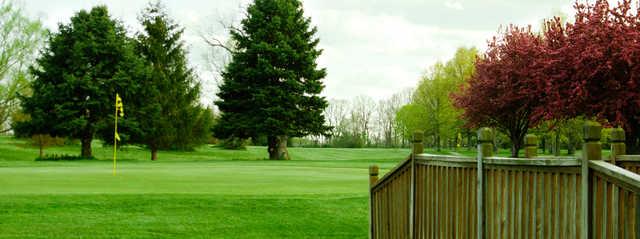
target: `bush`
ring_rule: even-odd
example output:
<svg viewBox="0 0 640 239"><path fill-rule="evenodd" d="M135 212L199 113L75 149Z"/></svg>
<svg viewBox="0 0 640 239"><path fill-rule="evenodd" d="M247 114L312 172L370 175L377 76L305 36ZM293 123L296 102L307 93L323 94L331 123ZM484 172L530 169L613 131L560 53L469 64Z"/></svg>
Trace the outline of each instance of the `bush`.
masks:
<svg viewBox="0 0 640 239"><path fill-rule="evenodd" d="M235 137L231 137L222 141L221 146L225 149L233 149L237 150L240 149L245 149L249 142L249 140Z"/></svg>
<svg viewBox="0 0 640 239"><path fill-rule="evenodd" d="M54 154L50 155L48 154L44 156L36 158L35 162L36 161L68 161L87 160L95 160L95 158L93 157L84 157L72 155L63 154L57 155L59 154Z"/></svg>

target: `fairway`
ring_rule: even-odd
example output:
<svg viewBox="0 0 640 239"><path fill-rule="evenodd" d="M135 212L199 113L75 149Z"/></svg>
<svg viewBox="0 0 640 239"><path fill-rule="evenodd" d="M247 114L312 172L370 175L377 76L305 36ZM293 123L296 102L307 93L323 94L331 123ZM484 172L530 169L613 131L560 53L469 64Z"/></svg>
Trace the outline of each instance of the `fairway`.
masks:
<svg viewBox="0 0 640 239"><path fill-rule="evenodd" d="M83 161L36 162L37 150L22 141L0 136L0 238L51 237L87 237L91 238L124 237L267 238L366 238L368 234L367 168L371 163L380 165L384 172L407 156L410 149L324 149L290 148L292 161L268 161L265 147L253 147L240 151L225 150L209 146L202 147L194 152L160 152L158 162L149 161L149 151L133 147L119 150L118 175L112 176L111 148L103 147L96 141L93 154L100 160ZM78 154L78 145L46 149L45 153Z"/></svg>

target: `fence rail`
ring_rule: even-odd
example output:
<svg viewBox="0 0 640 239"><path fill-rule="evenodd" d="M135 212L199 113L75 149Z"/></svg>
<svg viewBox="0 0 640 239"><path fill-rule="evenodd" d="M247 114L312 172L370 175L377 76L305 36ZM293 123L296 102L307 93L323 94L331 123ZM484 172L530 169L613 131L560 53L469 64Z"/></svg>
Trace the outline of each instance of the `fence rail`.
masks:
<svg viewBox="0 0 640 239"><path fill-rule="evenodd" d="M371 190L371 238L640 238L640 175L636 174L640 168L640 156L625 155L623 150L617 149L610 159L611 163L601 160L599 139L586 134L585 153L581 159L569 157L535 157L535 150L527 153L531 158L514 158L492 157L490 140L486 139L487 134L481 130L479 134L478 158L422 154L421 140L415 140L412 155L378 181L373 180ZM420 135L413 138L421 139Z"/></svg>

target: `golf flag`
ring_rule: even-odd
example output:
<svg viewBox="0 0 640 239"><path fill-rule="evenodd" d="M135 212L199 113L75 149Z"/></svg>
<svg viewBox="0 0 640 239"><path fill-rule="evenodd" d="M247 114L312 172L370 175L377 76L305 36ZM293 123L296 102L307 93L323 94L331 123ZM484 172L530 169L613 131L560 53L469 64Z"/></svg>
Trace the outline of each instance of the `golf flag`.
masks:
<svg viewBox="0 0 640 239"><path fill-rule="evenodd" d="M115 103L116 109L116 114L119 114L120 117L123 117L124 115L123 108L123 104L122 100L118 94L116 92L116 105Z"/></svg>
<svg viewBox="0 0 640 239"><path fill-rule="evenodd" d="M117 147L117 142L122 140L121 139L119 135L117 128L118 120L118 116L122 117L124 116L122 99L120 98L119 94L116 93L115 106L115 112L114 116L115 120L114 129L114 141L113 162L113 175L116 175Z"/></svg>

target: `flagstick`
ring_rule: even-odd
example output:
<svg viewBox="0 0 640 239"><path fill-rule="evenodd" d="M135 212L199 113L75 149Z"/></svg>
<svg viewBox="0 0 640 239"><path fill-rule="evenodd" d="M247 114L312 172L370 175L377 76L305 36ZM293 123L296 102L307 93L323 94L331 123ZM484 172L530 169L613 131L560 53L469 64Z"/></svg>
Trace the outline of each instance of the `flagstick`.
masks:
<svg viewBox="0 0 640 239"><path fill-rule="evenodd" d="M117 101L116 99L115 115L114 113L115 118L114 135L114 141L113 160L113 176L117 175L116 174L116 155L117 137L116 139L117 134L117 130L118 114L118 110Z"/></svg>

